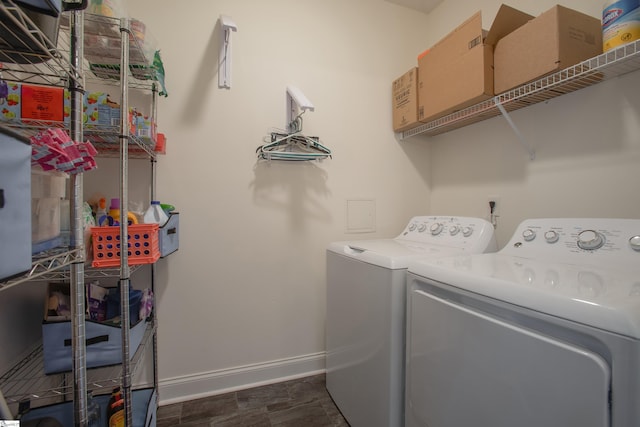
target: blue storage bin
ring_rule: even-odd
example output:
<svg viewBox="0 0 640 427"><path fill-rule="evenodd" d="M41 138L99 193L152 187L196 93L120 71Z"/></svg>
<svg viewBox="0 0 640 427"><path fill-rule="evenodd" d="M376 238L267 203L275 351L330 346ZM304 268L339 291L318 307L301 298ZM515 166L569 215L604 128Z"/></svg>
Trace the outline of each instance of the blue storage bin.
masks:
<svg viewBox="0 0 640 427"><path fill-rule="evenodd" d="M86 368L93 368L118 364L122 363L122 330L120 326L86 320L85 325L86 347ZM67 372L72 370L73 355L71 345L72 333L70 321L56 322L44 322L42 326L44 362L44 374ZM130 328L130 359L134 356L143 339L147 325L147 321L140 321Z"/></svg>
<svg viewBox="0 0 640 427"><path fill-rule="evenodd" d="M159 230L159 242L161 257L162 258L178 250L179 246L179 212L171 212L169 215L169 219Z"/></svg>
<svg viewBox="0 0 640 427"><path fill-rule="evenodd" d="M120 288L111 288L107 296L106 313L106 319L108 320L121 315L121 305ZM140 304L142 297L142 291L130 288L129 293L130 297L129 302L130 324L132 325L138 322L140 308Z"/></svg>
<svg viewBox="0 0 640 427"><path fill-rule="evenodd" d="M133 427L156 427L157 421L157 394L155 389L149 388L137 390L132 391L132 419ZM55 419L65 427L74 425L74 412L73 401L63 403L45 406L33 409L28 412L21 418L21 422L25 425L30 421L34 422L39 419L50 417ZM107 426L107 408L110 395L101 395L93 397L100 408L100 425Z"/></svg>
<svg viewBox="0 0 640 427"><path fill-rule="evenodd" d="M32 232L31 217L31 145L27 139L8 129L0 126L0 281L25 273L31 268L31 236Z"/></svg>

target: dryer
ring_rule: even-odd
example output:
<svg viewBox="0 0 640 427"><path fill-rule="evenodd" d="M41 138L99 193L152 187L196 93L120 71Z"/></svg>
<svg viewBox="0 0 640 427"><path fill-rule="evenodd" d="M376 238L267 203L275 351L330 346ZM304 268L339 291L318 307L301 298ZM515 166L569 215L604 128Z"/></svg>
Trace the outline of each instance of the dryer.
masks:
<svg viewBox="0 0 640 427"><path fill-rule="evenodd" d="M499 427L627 427L640 425L640 236L640 220L608 219L530 219L521 223L508 244L497 253L422 260L409 265L407 277L407 299L406 427L456 427L473 425Z"/></svg>
<svg viewBox="0 0 640 427"><path fill-rule="evenodd" d="M346 419L352 427L389 427L404 426L404 384L406 281L406 272L409 262L416 259L495 251L496 247L492 225L483 219L461 217L419 216L411 219L401 234L394 238L387 239L334 242L327 248L326 383L327 390Z"/></svg>

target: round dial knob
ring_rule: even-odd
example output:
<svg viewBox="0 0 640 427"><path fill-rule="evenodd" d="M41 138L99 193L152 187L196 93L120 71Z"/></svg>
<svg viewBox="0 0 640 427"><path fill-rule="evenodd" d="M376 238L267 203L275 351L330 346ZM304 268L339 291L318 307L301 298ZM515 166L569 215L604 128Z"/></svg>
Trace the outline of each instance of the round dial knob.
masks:
<svg viewBox="0 0 640 427"><path fill-rule="evenodd" d="M410 232L411 231L414 231L416 229L417 225L415 223L411 223L408 228Z"/></svg>
<svg viewBox="0 0 640 427"><path fill-rule="evenodd" d="M577 244L579 248L586 250L595 250L603 246L605 239L604 235L593 230L585 230L578 234L578 239Z"/></svg>
<svg viewBox="0 0 640 427"><path fill-rule="evenodd" d="M556 243L559 239L559 235L556 231L552 230L550 230L546 232L544 236L547 243Z"/></svg>
<svg viewBox="0 0 640 427"><path fill-rule="evenodd" d="M453 236L457 235L460 231L460 226L456 225L453 225L449 230L450 235Z"/></svg>
<svg viewBox="0 0 640 427"><path fill-rule="evenodd" d="M435 223L430 226L430 231L432 235L437 235L441 233L443 229L443 225L440 223Z"/></svg>
<svg viewBox="0 0 640 427"><path fill-rule="evenodd" d="M523 231L522 235L525 241L530 241L534 240L536 236L536 232L534 230L530 229L527 229Z"/></svg>
<svg viewBox="0 0 640 427"><path fill-rule="evenodd" d="M424 232L426 229L426 224L422 223L417 226L418 232Z"/></svg>
<svg viewBox="0 0 640 427"><path fill-rule="evenodd" d="M640 251L640 235L636 235L629 239L629 243L632 249L636 251Z"/></svg>
<svg viewBox="0 0 640 427"><path fill-rule="evenodd" d="M472 235L473 231L474 230L470 227L463 227L462 232L464 237L468 237Z"/></svg>

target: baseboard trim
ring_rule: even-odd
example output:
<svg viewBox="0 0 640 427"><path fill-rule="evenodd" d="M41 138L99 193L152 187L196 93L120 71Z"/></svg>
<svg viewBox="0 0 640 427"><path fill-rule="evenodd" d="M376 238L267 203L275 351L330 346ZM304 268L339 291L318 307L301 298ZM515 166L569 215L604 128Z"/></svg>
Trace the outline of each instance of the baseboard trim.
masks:
<svg viewBox="0 0 640 427"><path fill-rule="evenodd" d="M166 405L240 390L318 374L325 372L325 352L293 357L273 361L241 366L162 380L159 381L159 405Z"/></svg>

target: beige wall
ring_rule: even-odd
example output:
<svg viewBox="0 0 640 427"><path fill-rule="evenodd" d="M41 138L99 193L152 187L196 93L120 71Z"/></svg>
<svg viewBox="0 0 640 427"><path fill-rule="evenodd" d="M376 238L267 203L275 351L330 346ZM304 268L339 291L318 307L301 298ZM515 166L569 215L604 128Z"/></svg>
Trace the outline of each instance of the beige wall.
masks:
<svg viewBox="0 0 640 427"><path fill-rule="evenodd" d="M637 171L640 160L640 87L637 73L513 113L513 119L538 155L532 162L502 117L432 138L417 137L398 143L390 130L389 83L415 64L415 56L480 8L488 29L501 2L446 0L428 16L383 1L353 0L190 1L189 7L149 0L129 0L131 14L142 18L159 41L168 77L169 98L159 103L160 128L169 136L168 156L159 159L158 197L177 206L181 213L181 249L158 266L159 352L162 402L167 402L323 369L325 301L325 246L332 240L394 236L412 215L427 213L486 217L488 195L500 196L498 240L503 245L522 218L568 216L637 217L639 209ZM305 132L319 136L334 152L333 160L307 164L256 163L254 151L270 128L284 126L284 94L287 84L297 85L314 103L317 111L305 115ZM233 89L218 90L216 68L219 38L215 21L220 14L230 15L239 27L233 38ZM374 199L376 203L376 233L345 234L346 199ZM535 15L554 5L555 1L514 1L509 4ZM601 1L572 0L564 4L598 17Z"/></svg>
<svg viewBox="0 0 640 427"><path fill-rule="evenodd" d="M511 114L512 118L527 141L536 150L536 159L532 162L504 118L497 117L478 124L426 140L432 150L431 177L431 213L483 216L488 215L487 196L500 195L497 235L499 245L505 245L518 223L528 217L612 217L637 218L640 213L639 182L635 173L640 165L640 74L636 72ZM428 17L428 22L447 31L463 18L459 11L470 2L447 0ZM520 1L508 3L535 16L554 5L554 1ZM595 16L600 16L602 5L600 1L573 0L561 4ZM485 28L489 28L501 1L484 1L476 4L482 7Z"/></svg>
<svg viewBox="0 0 640 427"><path fill-rule="evenodd" d="M160 129L168 135L168 155L158 161L158 198L176 205L181 214L180 250L157 266L161 276L158 288L160 393L163 402L324 369L325 269L325 248L330 241L396 235L413 215L429 213L429 144L397 142L391 128L390 82L413 66L426 34L425 16L383 1L357 0L192 1L180 3L152 0L127 1L131 15L141 17L159 41L167 75L169 97L159 102ZM285 89L288 84L298 86L315 105L315 112L304 114L304 133L317 136L334 151L332 160L301 164L256 162L255 150L271 128L285 126ZM216 22L220 13L232 17L239 29L232 36L232 90L217 89L217 66L219 35ZM375 199L376 233L345 234L346 199Z"/></svg>

